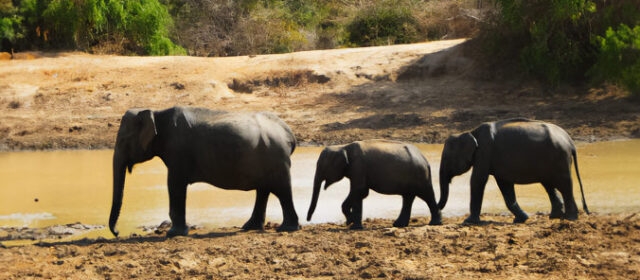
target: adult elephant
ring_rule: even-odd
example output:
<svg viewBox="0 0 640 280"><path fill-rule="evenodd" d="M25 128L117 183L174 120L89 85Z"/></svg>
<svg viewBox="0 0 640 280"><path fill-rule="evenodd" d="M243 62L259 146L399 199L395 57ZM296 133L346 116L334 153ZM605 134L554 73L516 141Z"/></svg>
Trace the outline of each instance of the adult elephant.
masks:
<svg viewBox="0 0 640 280"><path fill-rule="evenodd" d="M168 237L188 234L185 218L185 206L187 185L196 182L205 182L224 189L247 190L256 190L256 199L252 217L244 224L243 229L247 230L263 228L268 197L271 192L279 198L282 207L284 220L278 230L292 231L299 228L298 219L292 199L290 172L290 156L296 145L296 140L290 128L274 114L265 112L254 113L215 111L202 108L174 107L160 111L153 111L145 109L132 109L127 111L122 118L116 141L113 159L113 199L109 222L110 231L117 237L118 233L115 227L121 208L126 168L130 171L135 164L149 160L156 156L160 157L168 168L168 187L172 227L167 233Z"/></svg>
<svg viewBox="0 0 640 280"><path fill-rule="evenodd" d="M322 182L325 181L324 189L347 176L351 183L349 194L342 205L342 211L346 218L347 225L351 224L351 229L362 229L362 202L368 195L370 189L383 194L395 194L403 196L402 209L400 215L393 225L397 227L405 227L409 223L412 204L416 196L424 200L430 209L431 213L431 225L442 225L440 210L437 206L432 185L431 173L429 164L418 148L412 145L395 141L381 140L366 140L344 145L329 146L322 151L318 160L314 181L312 201L308 213L307 220L310 220L316 207Z"/></svg>
<svg viewBox="0 0 640 280"><path fill-rule="evenodd" d="M551 218L577 219L578 211L573 194L571 171L572 156L580 187L584 212L589 213L584 197L582 183L578 171L576 149L572 140L565 130L553 124L521 118L484 123L472 131L449 137L445 143L440 166L440 184L443 194L439 203L441 210L446 205L450 181L454 177L464 173L473 167L470 184L471 188L470 214L465 223L479 223L484 190L489 175L493 175L503 196L507 207L515 216L514 223L521 223L527 220L528 216L518 205L515 197L514 184L527 184L539 182L543 185L551 201ZM562 203L556 193L556 189L561 193L564 203L564 213Z"/></svg>

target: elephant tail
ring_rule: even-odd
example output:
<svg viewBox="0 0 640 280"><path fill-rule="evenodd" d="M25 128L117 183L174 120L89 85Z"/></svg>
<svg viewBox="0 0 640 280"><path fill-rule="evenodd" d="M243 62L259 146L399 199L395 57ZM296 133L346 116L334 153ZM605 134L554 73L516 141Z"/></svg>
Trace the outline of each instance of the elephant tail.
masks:
<svg viewBox="0 0 640 280"><path fill-rule="evenodd" d="M580 188L582 199L583 208L586 214L590 214L590 213L586 204L583 188L583 186L580 175L579 174L578 167L577 154L575 149L576 148L572 149L572 153L575 169L577 178L580 185Z"/></svg>

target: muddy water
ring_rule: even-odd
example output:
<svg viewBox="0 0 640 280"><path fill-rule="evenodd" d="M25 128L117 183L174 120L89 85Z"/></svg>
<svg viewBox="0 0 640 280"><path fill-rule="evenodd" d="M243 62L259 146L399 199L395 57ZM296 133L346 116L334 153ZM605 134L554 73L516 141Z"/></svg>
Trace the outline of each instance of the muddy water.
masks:
<svg viewBox="0 0 640 280"><path fill-rule="evenodd" d="M78 222L106 226L111 202L111 150L86 151L75 151L21 152L0 153L0 226L22 226L37 227ZM592 211L605 213L612 212L640 211L640 140L584 143L578 145L579 166L584 184L587 201ZM168 196L166 188L166 169L161 161L157 158L149 162L135 166L133 173L127 175L122 213L118 226L124 235L140 231L139 226L156 225L168 218ZM223 190L204 184L199 183L189 186L187 204L187 222L207 227L240 226L250 217L254 201L254 192L233 191ZM306 213L310 200L315 163L321 148L315 147L299 147L293 155L292 180L295 204L301 222L305 223ZM342 222L344 218L339 208L348 191L348 180L344 179L321 193L318 207L311 223ZM400 196L386 196L371 192L370 196L364 201L364 217L394 218L399 214L401 203ZM464 215L468 213L470 172L454 179L451 186L449 202L444 212L445 216ZM515 188L519 203L526 212L533 213L539 211L548 212L550 207L547 195L538 183ZM507 212L495 182L491 177L486 190L483 211L497 213ZM434 175L435 192L439 193L437 176L442 145L420 144L420 148L431 164ZM270 196L267 213L267 221L281 222L282 214L277 198ZM428 216L427 204L416 198L413 209L413 215ZM94 233L98 235L109 236L107 229ZM580 194L576 180L575 195Z"/></svg>

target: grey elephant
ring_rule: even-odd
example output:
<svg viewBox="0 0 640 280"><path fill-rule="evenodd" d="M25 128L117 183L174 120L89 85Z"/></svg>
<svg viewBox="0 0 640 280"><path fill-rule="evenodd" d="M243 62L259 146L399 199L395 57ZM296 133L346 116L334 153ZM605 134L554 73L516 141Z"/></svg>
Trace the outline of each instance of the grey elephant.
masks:
<svg viewBox="0 0 640 280"><path fill-rule="evenodd" d="M466 172L473 166L470 184L471 190L470 215L466 218L465 223L479 223L484 190L489 175L493 175L502 194L507 207L515 216L514 223L524 223L529 217L519 206L516 200L514 184L542 183L552 204L550 218L563 218L573 220L578 218L578 209L574 200L571 173L572 156L581 191L584 211L589 213L585 200L581 179L578 171L576 149L572 140L565 130L553 124L521 118L493 122L483 123L472 131L449 137L445 143L440 166L440 186L443 193L438 205L442 209L446 205L451 179ZM564 203L564 213L562 203L557 195L556 189L561 193Z"/></svg>
<svg viewBox="0 0 640 280"><path fill-rule="evenodd" d="M318 160L314 180L312 201L308 213L307 220L310 220L316 207L322 182L325 181L324 189L346 176L350 181L350 191L342 206L342 211L351 229L362 229L362 202L368 195L370 189L383 194L398 194L403 196L402 209L400 215L394 223L394 227L405 227L409 223L412 205L415 197L418 196L426 202L431 212L431 225L442 225L440 210L437 206L432 185L431 173L429 164L418 148L412 145L394 141L380 140L368 140L355 142L345 145L328 146L322 151Z"/></svg>
<svg viewBox="0 0 640 280"><path fill-rule="evenodd" d="M172 227L167 233L168 237L188 234L185 218L185 206L187 185L196 182L205 182L224 189L245 190L256 190L256 200L251 218L244 224L243 229L247 230L263 228L268 197L271 192L279 198L283 212L284 220L278 230L299 230L298 217L295 211L292 199L290 172L290 156L296 145L296 140L290 128L274 114L265 112L253 113L217 111L202 108L174 107L161 111L154 111L142 109L132 109L127 111L122 118L116 141L113 159L113 199L109 222L110 231L117 237L118 233L115 227L121 208L126 168L130 171L135 164L149 160L156 156L162 159L168 169L168 187Z"/></svg>

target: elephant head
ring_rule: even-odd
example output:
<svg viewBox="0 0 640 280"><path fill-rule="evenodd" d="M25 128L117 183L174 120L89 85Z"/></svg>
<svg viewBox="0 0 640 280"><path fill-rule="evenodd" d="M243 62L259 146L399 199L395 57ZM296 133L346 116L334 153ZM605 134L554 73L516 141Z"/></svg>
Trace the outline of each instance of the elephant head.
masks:
<svg viewBox="0 0 640 280"><path fill-rule="evenodd" d="M316 171L314 179L313 194L311 203L307 217L308 222L311 218L316 207L322 182L325 181L324 189L326 189L334 183L341 180L345 176L349 162L347 152L343 146L337 147L326 147L321 153L317 162Z"/></svg>
<svg viewBox="0 0 640 280"><path fill-rule="evenodd" d="M441 210L444 208L447 202L449 190L449 185L453 177L460 175L468 171L472 167L475 153L478 146L477 139L470 133L463 133L463 134L451 136L446 140L441 158L439 177L441 192L441 197L438 206Z"/></svg>
<svg viewBox="0 0 640 280"><path fill-rule="evenodd" d="M150 159L154 156L150 148L151 144L157 133L153 112L149 110L132 109L127 111L122 118L119 130L118 130L113 159L113 198L109 221L109 226L112 233L118 237L118 232L115 228L121 208L126 169L131 173L134 164L146 161Z"/></svg>

